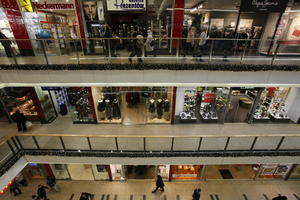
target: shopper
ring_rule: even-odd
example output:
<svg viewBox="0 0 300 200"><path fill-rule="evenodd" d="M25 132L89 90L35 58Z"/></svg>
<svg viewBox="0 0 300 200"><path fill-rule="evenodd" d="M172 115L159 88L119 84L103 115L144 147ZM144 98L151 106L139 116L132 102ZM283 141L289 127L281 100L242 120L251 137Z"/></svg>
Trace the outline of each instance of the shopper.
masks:
<svg viewBox="0 0 300 200"><path fill-rule="evenodd" d="M47 178L46 184L50 187L48 188L52 189L56 191L55 187L56 183L56 180L54 176L47 176L47 177L46 180Z"/></svg>
<svg viewBox="0 0 300 200"><path fill-rule="evenodd" d="M201 189L200 188L196 188L193 193L192 198L193 196L193 200L199 200L201 196Z"/></svg>
<svg viewBox="0 0 300 200"><path fill-rule="evenodd" d="M22 173L19 173L16 177L15 179L18 183L24 187L28 185L28 182L24 177Z"/></svg>
<svg viewBox="0 0 300 200"><path fill-rule="evenodd" d="M13 52L11 45L11 41L5 36L6 35L2 33L0 29L0 41L5 50L7 57L12 57L12 50Z"/></svg>
<svg viewBox="0 0 300 200"><path fill-rule="evenodd" d="M80 200L91 200L92 194L84 192L83 192L80 197Z"/></svg>
<svg viewBox="0 0 300 200"><path fill-rule="evenodd" d="M202 56L205 49L207 39L208 39L206 32L204 29L202 29L199 37L198 49L197 51L198 55L198 59L199 61L203 61Z"/></svg>
<svg viewBox="0 0 300 200"><path fill-rule="evenodd" d="M38 187L37 194L39 199L48 200L47 197L46 189L50 189L47 187L42 185L38 185Z"/></svg>
<svg viewBox="0 0 300 200"><path fill-rule="evenodd" d="M18 131L25 131L27 130L26 126L26 122L27 120L24 114L22 113L18 110L16 110L16 111L11 117L13 121L17 123Z"/></svg>
<svg viewBox="0 0 300 200"><path fill-rule="evenodd" d="M228 61L227 58L227 57L231 52L234 45L233 46L234 42L233 40L234 36L234 33L230 31L225 31L225 32L224 36L225 40L223 40L223 61Z"/></svg>
<svg viewBox="0 0 300 200"><path fill-rule="evenodd" d="M187 50L186 48L187 53L186 51L187 54L192 53L193 55L193 51L195 42L195 38L197 30L198 29L194 26L192 26L189 30L187 34L186 46Z"/></svg>
<svg viewBox="0 0 300 200"><path fill-rule="evenodd" d="M162 177L159 175L157 175L156 186L155 190L152 191L152 193L155 193L157 190L158 189L160 188L160 191L164 192L164 186L165 186L163 182Z"/></svg>
<svg viewBox="0 0 300 200"><path fill-rule="evenodd" d="M156 52L154 48L154 42L153 35L151 30L148 30L147 35L147 39L144 46L145 46L145 56L147 57L148 54L152 53L155 58L156 56Z"/></svg>
<svg viewBox="0 0 300 200"><path fill-rule="evenodd" d="M15 179L10 186L10 192L14 193L14 196L16 196L20 194L22 194L22 193L19 187L20 186Z"/></svg>
<svg viewBox="0 0 300 200"><path fill-rule="evenodd" d="M128 59L130 62L131 64L132 62L132 57L137 56L138 58L138 62L143 62L141 58L144 45L143 38L143 37L139 32L138 34L137 32L132 35L134 36L132 37L137 38L133 40L132 45L133 43L132 50L132 51Z"/></svg>

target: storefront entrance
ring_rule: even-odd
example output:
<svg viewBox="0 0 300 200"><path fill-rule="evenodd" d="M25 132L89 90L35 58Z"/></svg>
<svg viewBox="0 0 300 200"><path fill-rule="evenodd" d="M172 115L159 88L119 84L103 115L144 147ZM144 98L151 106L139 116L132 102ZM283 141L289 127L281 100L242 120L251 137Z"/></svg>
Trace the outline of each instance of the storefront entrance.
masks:
<svg viewBox="0 0 300 200"><path fill-rule="evenodd" d="M152 165L126 165L125 167L124 165L126 179L155 179L157 173L157 169L156 166Z"/></svg>

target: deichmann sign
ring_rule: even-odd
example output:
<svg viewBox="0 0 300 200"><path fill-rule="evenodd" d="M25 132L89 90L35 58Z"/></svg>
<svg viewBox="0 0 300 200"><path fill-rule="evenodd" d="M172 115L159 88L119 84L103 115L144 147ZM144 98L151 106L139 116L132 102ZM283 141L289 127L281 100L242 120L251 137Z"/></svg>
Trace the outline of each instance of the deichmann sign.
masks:
<svg viewBox="0 0 300 200"><path fill-rule="evenodd" d="M45 3L32 2L32 4L36 9L41 10L51 10L49 9L58 10L66 10L71 9L73 10L75 8L73 3L52 3L54 2L49 3L45 1L43 2Z"/></svg>
<svg viewBox="0 0 300 200"><path fill-rule="evenodd" d="M110 11L118 11L135 10L145 10L146 8L146 0L107 0L107 10Z"/></svg>
<svg viewBox="0 0 300 200"><path fill-rule="evenodd" d="M242 0L240 8L240 11L245 12L284 12L287 6L288 0Z"/></svg>

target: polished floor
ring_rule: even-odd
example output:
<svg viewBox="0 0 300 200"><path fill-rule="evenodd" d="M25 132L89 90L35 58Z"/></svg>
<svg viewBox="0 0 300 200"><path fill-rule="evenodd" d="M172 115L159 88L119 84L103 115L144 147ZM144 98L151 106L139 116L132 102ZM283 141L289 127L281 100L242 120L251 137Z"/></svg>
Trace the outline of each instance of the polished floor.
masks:
<svg viewBox="0 0 300 200"><path fill-rule="evenodd" d="M297 200L294 194L300 197L300 181L248 181L226 180L213 180L205 181L183 182L165 182L165 193L159 192L155 194L150 193L154 189L155 181L139 180L130 180L132 181L120 182L96 181L58 181L57 184L61 190L60 192L48 191L48 198L51 200L70 200L72 195L73 196L72 200L79 200L81 192L88 192L94 194L94 200L106 199L107 200L137 200L141 199L146 200L191 200L193 191L196 188L201 188L202 191L201 200L209 200L211 195L217 195L220 200L244 200L243 193L250 200L262 200L271 199L279 194L287 196L289 200ZM24 200L31 199L31 195L35 194L38 184L45 184L45 180L31 180L28 187L22 188L23 194L15 197L8 192L1 196L0 195L0 200Z"/></svg>

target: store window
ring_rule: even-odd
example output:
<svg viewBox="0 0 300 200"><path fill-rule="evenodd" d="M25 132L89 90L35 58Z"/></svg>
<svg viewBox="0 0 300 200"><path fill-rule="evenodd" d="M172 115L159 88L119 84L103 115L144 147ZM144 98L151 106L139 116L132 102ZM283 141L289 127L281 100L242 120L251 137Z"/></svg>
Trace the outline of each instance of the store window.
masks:
<svg viewBox="0 0 300 200"><path fill-rule="evenodd" d="M44 120L46 123L50 123L55 120L56 116L56 114L54 106L51 99L49 98L51 97L49 93L49 91L45 91L40 87L35 87L35 90L40 103L41 107L43 111L44 116Z"/></svg>
<svg viewBox="0 0 300 200"><path fill-rule="evenodd" d="M172 96L173 92L171 87L102 87L92 87L93 97L95 103L97 108L97 119L98 123L121 123L126 125L131 124L140 124L163 123L171 123L172 103Z"/></svg>
<svg viewBox="0 0 300 200"><path fill-rule="evenodd" d="M265 164L261 165L261 171L258 177L258 178L263 179L284 179L289 172L292 166L292 164Z"/></svg>
<svg viewBox="0 0 300 200"><path fill-rule="evenodd" d="M123 181L125 180L125 171L124 166L120 165L110 165L111 172L112 176L112 180Z"/></svg>
<svg viewBox="0 0 300 200"><path fill-rule="evenodd" d="M71 179L70 178L69 171L68 173L67 165L65 164L51 164L50 166L52 170L53 174L54 175L56 179L67 180Z"/></svg>
<svg viewBox="0 0 300 200"><path fill-rule="evenodd" d="M242 88L231 88L231 96L227 109L227 113L225 118L225 122L247 122L249 117L251 113L252 106L257 96L258 90L260 89L254 88L246 88L240 87Z"/></svg>
<svg viewBox="0 0 300 200"><path fill-rule="evenodd" d="M279 122L291 122L287 112L287 109L285 103L289 93L290 89L291 88L275 87L271 87L269 88L265 88L262 93L260 97L259 103L257 107L253 116L254 122L266 121Z"/></svg>
<svg viewBox="0 0 300 200"><path fill-rule="evenodd" d="M175 123L222 123L223 119L224 110L226 106L228 99L229 88L215 87L198 87L196 88L177 88L176 115Z"/></svg>
<svg viewBox="0 0 300 200"><path fill-rule="evenodd" d="M24 114L29 121L39 121L43 119L43 114L41 108L40 110L39 102L36 95L34 88L18 87L7 87L2 89L1 90L1 97L2 105L4 106L8 116L11 116L16 110L20 110L20 112Z"/></svg>
<svg viewBox="0 0 300 200"><path fill-rule="evenodd" d="M68 99L70 104L70 109L72 117L74 123L96 123L96 116L94 108L94 104L92 94L91 88L89 87L71 87L67 88Z"/></svg>
<svg viewBox="0 0 300 200"><path fill-rule="evenodd" d="M197 180L201 178L201 174L203 167L204 166L198 165L173 165L171 166L172 180Z"/></svg>
<svg viewBox="0 0 300 200"><path fill-rule="evenodd" d="M95 180L102 180L102 181L106 180L110 180L110 174L109 174L110 172L109 165L93 165L92 168Z"/></svg>

